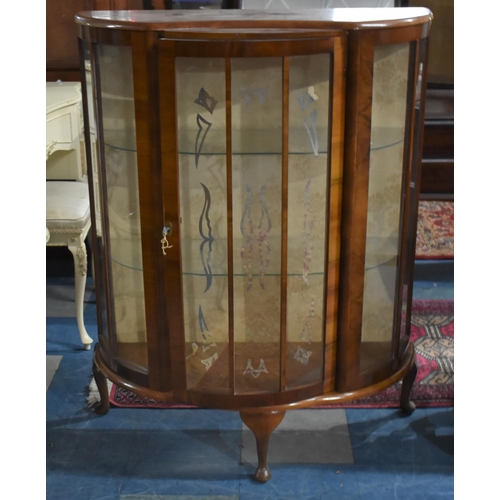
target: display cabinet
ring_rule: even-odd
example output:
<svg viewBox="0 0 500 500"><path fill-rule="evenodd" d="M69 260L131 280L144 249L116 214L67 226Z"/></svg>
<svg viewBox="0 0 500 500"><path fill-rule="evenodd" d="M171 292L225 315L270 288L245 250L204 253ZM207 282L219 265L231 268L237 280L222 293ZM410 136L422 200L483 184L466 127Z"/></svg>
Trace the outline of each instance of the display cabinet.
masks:
<svg viewBox="0 0 500 500"><path fill-rule="evenodd" d="M92 163L93 244L98 317L98 340L94 352L93 372L101 395L99 414L110 409L106 379L154 400L187 403L203 407L236 410L256 436L259 459L256 478L262 482L270 478L266 455L269 437L288 409L352 400L373 394L403 378L401 405L408 413L415 409L408 396L416 373L413 348L409 341L423 109L427 44L432 14L424 8L342 9L288 12L230 11L173 12L167 11L107 11L78 13L86 121L88 161Z"/></svg>

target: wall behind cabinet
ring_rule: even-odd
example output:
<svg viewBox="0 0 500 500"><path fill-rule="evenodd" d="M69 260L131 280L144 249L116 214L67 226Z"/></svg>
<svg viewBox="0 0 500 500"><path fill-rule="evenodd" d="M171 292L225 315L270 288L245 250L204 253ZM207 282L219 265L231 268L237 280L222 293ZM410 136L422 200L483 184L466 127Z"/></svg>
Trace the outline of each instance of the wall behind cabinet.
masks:
<svg viewBox="0 0 500 500"><path fill-rule="evenodd" d="M134 10L143 8L143 0L46 0L46 81L55 81L59 79L63 81L80 81L77 33L77 26L74 20L75 14L80 11L95 10Z"/></svg>

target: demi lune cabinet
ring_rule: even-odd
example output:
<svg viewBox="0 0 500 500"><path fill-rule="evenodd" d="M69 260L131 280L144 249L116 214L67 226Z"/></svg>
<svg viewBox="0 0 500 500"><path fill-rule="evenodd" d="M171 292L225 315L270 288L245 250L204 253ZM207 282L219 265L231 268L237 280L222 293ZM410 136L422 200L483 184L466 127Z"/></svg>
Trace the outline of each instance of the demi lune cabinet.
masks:
<svg viewBox="0 0 500 500"><path fill-rule="evenodd" d="M93 371L101 395L100 414L109 411L106 379L155 400L189 403L203 407L237 410L258 439L259 463L255 478L263 482L270 477L266 456L269 436L289 409L364 397L403 379L401 406L412 412L409 394L416 372L413 347L409 342L413 261L415 242L427 46L432 14L426 9L342 9L278 13L251 11L183 12L153 11L90 12L77 14L85 108L87 152L93 209L93 243L99 336L94 353Z"/></svg>

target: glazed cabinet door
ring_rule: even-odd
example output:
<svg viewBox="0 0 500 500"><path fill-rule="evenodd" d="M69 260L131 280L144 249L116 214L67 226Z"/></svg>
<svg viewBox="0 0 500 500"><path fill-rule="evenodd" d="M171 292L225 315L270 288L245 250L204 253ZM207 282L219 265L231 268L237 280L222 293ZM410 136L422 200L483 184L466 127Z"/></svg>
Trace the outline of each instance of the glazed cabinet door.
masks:
<svg viewBox="0 0 500 500"><path fill-rule="evenodd" d="M418 203L422 117L420 103L427 39L421 27L409 29L396 29L386 33L358 32L350 37L348 75L347 110L356 102L358 113L346 112L346 159L343 214L344 218L342 253L342 288L339 348L339 371L338 388L342 391L351 390L379 382L397 369L408 346L410 329L411 289Z"/></svg>
<svg viewBox="0 0 500 500"><path fill-rule="evenodd" d="M341 179L341 155L332 152L335 85L342 90L343 39L336 33L314 33L302 38L274 40L272 45L247 34L245 41L181 41L164 39L160 41L160 99L165 227L165 280L176 298L167 304L174 392L196 404L202 404L209 393L234 404L283 402L300 392L311 397L322 393L325 380L330 384L333 378L332 350L336 329L333 323L336 295L328 293L328 274L335 288L339 246L339 187Z"/></svg>

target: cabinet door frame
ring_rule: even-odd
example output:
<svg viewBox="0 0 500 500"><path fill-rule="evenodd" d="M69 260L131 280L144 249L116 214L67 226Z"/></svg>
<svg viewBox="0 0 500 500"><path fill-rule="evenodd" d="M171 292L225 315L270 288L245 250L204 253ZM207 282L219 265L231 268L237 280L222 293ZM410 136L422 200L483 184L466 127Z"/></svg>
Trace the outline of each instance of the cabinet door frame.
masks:
<svg viewBox="0 0 500 500"><path fill-rule="evenodd" d="M329 188L326 203L331 225L325 230L339 232L341 181L343 157L343 119L344 77L346 35L340 31L322 30L280 30L262 32L251 30L239 34L238 41L231 32L212 34L213 40L207 40L206 32L193 30L189 34L189 40L183 40L185 33L169 33L159 39L159 82L161 145L163 181L164 220L173 226L172 237L168 239L172 247L163 258L163 278L167 286L165 298L168 321L168 333L171 354L170 361L174 398L198 405L213 404L215 397L218 406L235 409L246 406L263 406L271 404L285 404L302 399L317 396L333 388L335 375L336 310L337 306L339 238L332 238L326 248L323 328L325 332L324 365L323 381L309 386L285 391L286 379L284 354L286 350L286 245L282 247L281 300L281 356L280 391L271 393L234 394L234 317L232 280L233 276L232 219L231 140L231 57L283 57L285 67L290 56L324 53L332 53L332 83L330 96L337 102L329 104L334 116L330 116L328 171ZM216 57L225 59L226 87L226 131L226 173L228 240L228 303L230 364L229 369L229 390L227 394L210 394L192 389L187 390L183 306L182 265L179 214L179 192L176 96L176 57ZM288 206L286 189L288 154L288 96L284 96L283 123L287 123L283 130L282 171L282 209L285 214ZM282 241L287 233L286 216L282 219ZM331 178L332 169L337 177Z"/></svg>

